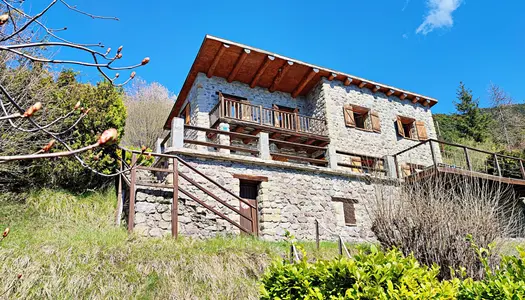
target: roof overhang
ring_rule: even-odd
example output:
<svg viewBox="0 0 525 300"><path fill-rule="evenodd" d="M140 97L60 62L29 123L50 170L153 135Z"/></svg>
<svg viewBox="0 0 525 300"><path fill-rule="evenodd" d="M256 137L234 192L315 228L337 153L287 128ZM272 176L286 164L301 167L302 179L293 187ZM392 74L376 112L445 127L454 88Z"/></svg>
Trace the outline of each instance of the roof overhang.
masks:
<svg viewBox="0 0 525 300"><path fill-rule="evenodd" d="M247 84L253 88L257 86L267 88L272 92L277 91L289 93L294 97L306 95L324 76L329 80L337 80L343 82L346 86L355 85L361 88L367 88L374 92L381 92L389 96L395 96L401 99L431 107L437 103L436 99L341 72L306 63L280 55L212 36L206 35L195 60L165 124L165 128L169 129L173 117L177 116L199 72L205 73L209 77L215 76L225 78L228 82L237 81Z"/></svg>

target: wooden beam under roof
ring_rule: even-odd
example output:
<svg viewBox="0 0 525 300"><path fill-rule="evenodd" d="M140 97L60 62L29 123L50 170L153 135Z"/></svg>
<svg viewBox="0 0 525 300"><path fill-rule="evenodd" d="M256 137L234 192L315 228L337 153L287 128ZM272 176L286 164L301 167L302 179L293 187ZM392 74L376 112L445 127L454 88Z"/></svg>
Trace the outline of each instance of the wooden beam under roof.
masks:
<svg viewBox="0 0 525 300"><path fill-rule="evenodd" d="M251 50L247 49L243 49L243 51L240 56L236 63L234 68L229 75L227 79L227 80L230 84L234 79L238 72L248 55L249 53L250 55Z"/></svg>
<svg viewBox="0 0 525 300"><path fill-rule="evenodd" d="M328 80L332 81L334 79L338 76L337 75L336 73L330 73L329 78L328 76Z"/></svg>
<svg viewBox="0 0 525 300"><path fill-rule="evenodd" d="M267 55L263 63L258 70L250 85L251 88L254 88L257 84L260 78L264 72L271 62L275 60L275 57L270 55Z"/></svg>
<svg viewBox="0 0 525 300"><path fill-rule="evenodd" d="M348 86L352 83L353 79L349 77L348 76L344 82L344 85L347 86Z"/></svg>
<svg viewBox="0 0 525 300"><path fill-rule="evenodd" d="M315 75L319 73L319 69L315 68L312 68L299 84L292 93L292 97L295 98L299 95L304 88L311 80Z"/></svg>
<svg viewBox="0 0 525 300"><path fill-rule="evenodd" d="M290 61L287 61L279 71L275 78L274 79L272 84L269 89L270 92L274 92L277 88L277 86L279 83L284 77L290 68L294 63Z"/></svg>
<svg viewBox="0 0 525 300"><path fill-rule="evenodd" d="M359 88L362 88L366 86L367 82L363 81L359 84Z"/></svg>
<svg viewBox="0 0 525 300"><path fill-rule="evenodd" d="M211 78L213 75L213 73L215 70L221 57L227 48L231 47L227 44L222 44L215 56L213 61L209 69L208 70L207 74L206 74L208 78Z"/></svg>

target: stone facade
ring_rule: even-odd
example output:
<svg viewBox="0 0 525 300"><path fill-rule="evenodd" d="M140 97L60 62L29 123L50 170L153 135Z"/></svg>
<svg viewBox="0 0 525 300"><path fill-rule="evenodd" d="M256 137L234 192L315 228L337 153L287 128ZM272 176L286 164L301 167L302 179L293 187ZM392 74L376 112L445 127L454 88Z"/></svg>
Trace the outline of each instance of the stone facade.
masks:
<svg viewBox="0 0 525 300"><path fill-rule="evenodd" d="M339 233L347 241L374 241L369 213L373 209L377 193L382 189L393 188L384 181L378 181L372 184L369 177L363 175L357 176L331 174L286 168L264 166L223 160L182 157L190 164L235 194L239 194L240 180L234 177L235 174L265 176L269 181L259 183L257 200L259 217L259 235L266 240L279 240L284 238L285 232L289 231L299 239L308 240L315 239L315 220L319 220L321 240L334 240ZM168 235L171 231L171 220L170 207L172 196L172 191L146 190L138 188L136 202L135 230L144 235L151 236ZM203 207L179 191L179 234L184 235L207 237L219 234L238 234L240 230ZM240 216L212 199L180 177L181 187L238 223ZM240 206L240 202L184 166L180 171L194 180L236 208ZM357 225L346 225L342 203L332 199L341 198L353 200Z"/></svg>
<svg viewBox="0 0 525 300"><path fill-rule="evenodd" d="M258 184L257 199L259 222L258 230L261 237L268 240L283 239L287 230L300 239L315 239L315 220L319 221L321 240L334 240L336 234L349 241L369 241L374 239L369 214L374 208L378 194L391 194L395 186L386 177L396 177L396 170L391 156L421 142L397 136L395 123L398 116L409 117L424 123L429 138L437 138L430 108L404 100L352 85L346 87L341 81L330 81L324 77L305 97L292 98L290 94L281 92L272 93L261 87L251 88L247 85L239 82L228 83L224 78L210 77L199 72L185 101L190 104L190 124L201 127L211 126L209 115L219 100L217 92L247 98L252 104L270 108L275 104L298 109L300 114L326 120L329 140L327 157L329 162L328 168L301 165L295 162L277 162L270 159L268 152L278 152L277 146L268 142L268 133L259 133L265 140L265 148L258 157L202 146L191 146L186 149L169 149L185 158L193 166L236 195L240 193L240 181L234 175L255 175L269 178ZM186 180L181 179L178 203L179 234L206 237L221 234L239 234L239 229L196 202L183 191L200 199L235 222L241 221L239 215L211 198ZM135 228L144 235L153 236L168 234L171 230L171 216L169 212L172 196L172 191L138 190L137 195ZM345 162L338 150L359 155L384 158L386 174L381 173L381 178L362 174L357 170L340 167L337 162ZM343 109L345 105L360 106L376 112L379 117L381 128L380 133L346 127ZM211 141L204 133L187 130L183 134L187 138L224 144L260 149L262 144L258 142L231 141L228 135L216 134ZM239 200L182 166L181 172L234 207L240 207ZM420 165L428 165L433 161L431 147L420 147L397 158L400 164L408 162ZM341 200L353 202L356 224L349 225L345 223L345 206ZM218 129L228 131L229 125L221 122ZM434 156L440 161L439 150L435 147ZM297 151L294 155L308 155Z"/></svg>

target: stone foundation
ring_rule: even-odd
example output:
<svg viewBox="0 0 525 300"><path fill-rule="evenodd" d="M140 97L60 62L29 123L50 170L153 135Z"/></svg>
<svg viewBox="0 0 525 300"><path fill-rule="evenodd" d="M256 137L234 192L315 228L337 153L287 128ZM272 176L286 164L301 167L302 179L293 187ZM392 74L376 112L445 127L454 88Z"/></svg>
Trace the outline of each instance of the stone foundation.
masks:
<svg viewBox="0 0 525 300"><path fill-rule="evenodd" d="M335 240L335 234L339 234L347 241L361 242L374 240L368 212L373 210L377 190L391 187L376 179L373 184L368 176L356 176L327 174L320 172L312 172L213 159L182 157L190 164L235 194L239 194L239 180L234 175L253 175L267 177L268 181L259 183L257 200L259 221L259 236L267 240L283 240L287 230L301 240L315 240L315 220L319 220L321 240ZM169 235L171 231L171 214L172 190L166 190L138 188L136 196L135 231L146 236L156 236ZM178 211L179 219L179 234L196 237L207 237L226 234L239 234L240 230L179 191ZM241 219L238 214L225 207L180 177L180 187L237 222ZM182 172L236 208L240 206L239 200L228 194L187 168L181 167ZM357 225L345 225L342 202L333 201L333 198L353 199Z"/></svg>

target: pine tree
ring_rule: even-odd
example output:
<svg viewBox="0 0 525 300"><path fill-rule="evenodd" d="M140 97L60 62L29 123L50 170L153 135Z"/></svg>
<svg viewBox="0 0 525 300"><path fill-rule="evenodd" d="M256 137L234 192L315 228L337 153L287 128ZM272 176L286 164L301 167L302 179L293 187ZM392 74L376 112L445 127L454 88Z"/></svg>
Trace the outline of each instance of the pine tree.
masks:
<svg viewBox="0 0 525 300"><path fill-rule="evenodd" d="M457 102L455 102L456 109L459 117L457 127L462 136L467 138L471 138L477 142L483 142L489 134L489 128L491 121L489 116L481 111L479 107L479 100L473 98L472 91L466 88L463 82L460 82L460 85L457 91Z"/></svg>

